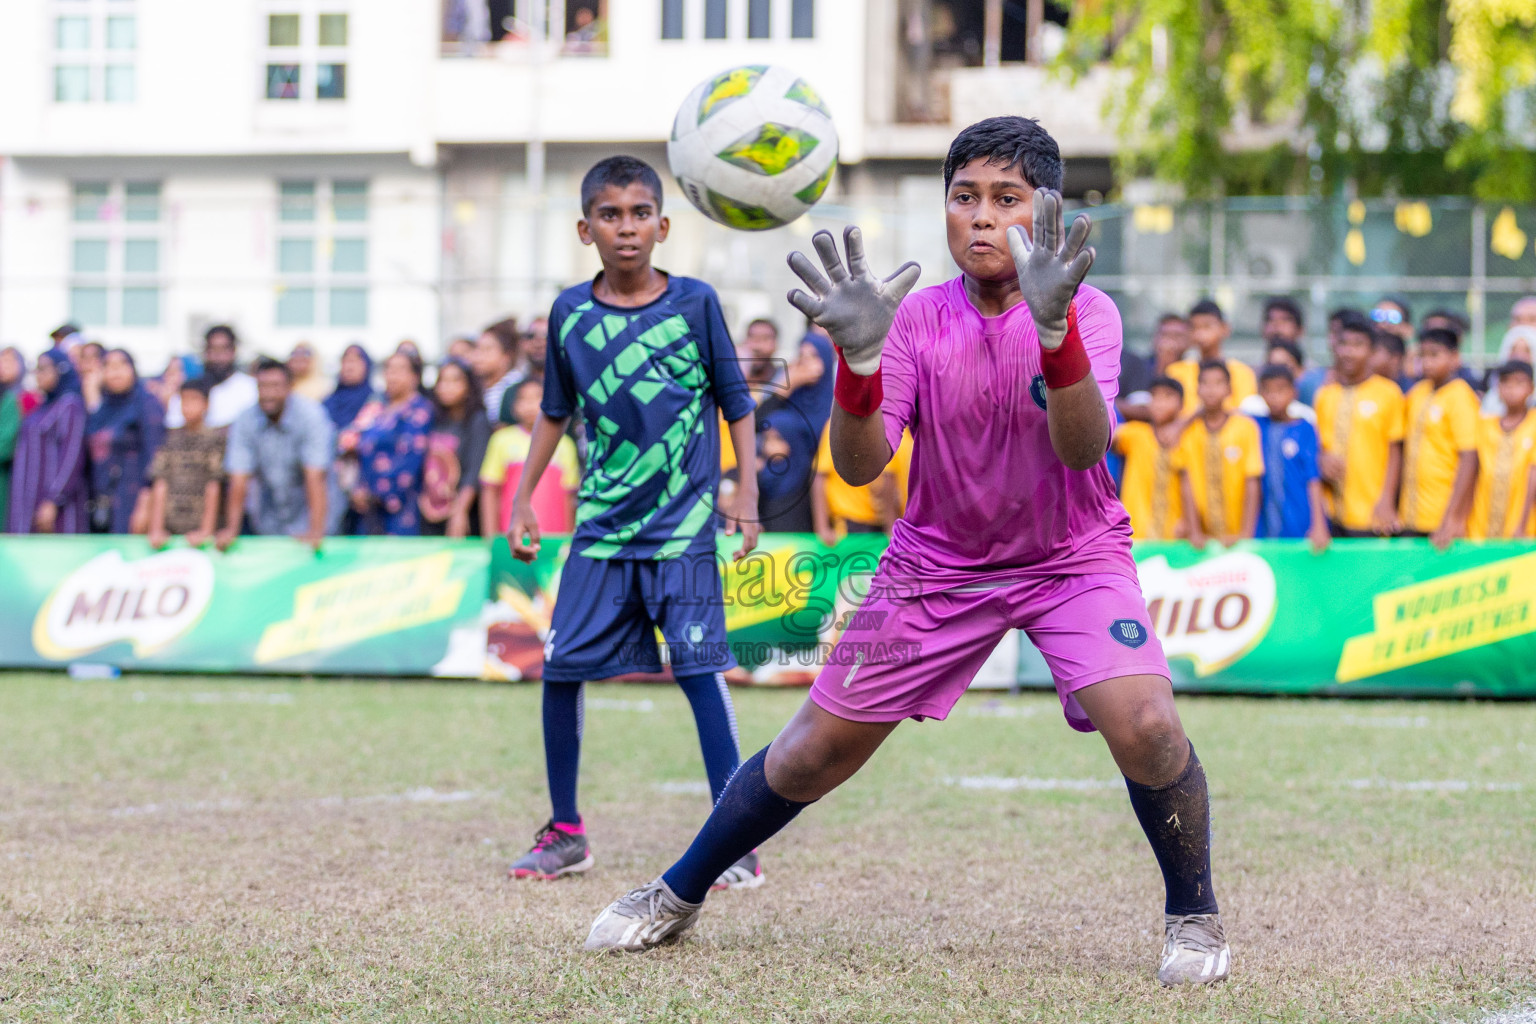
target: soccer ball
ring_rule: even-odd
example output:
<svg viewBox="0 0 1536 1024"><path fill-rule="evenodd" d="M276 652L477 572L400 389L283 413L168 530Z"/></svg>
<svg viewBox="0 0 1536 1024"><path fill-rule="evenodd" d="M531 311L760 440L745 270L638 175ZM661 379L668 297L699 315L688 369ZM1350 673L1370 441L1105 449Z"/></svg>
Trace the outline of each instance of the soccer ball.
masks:
<svg viewBox="0 0 1536 1024"><path fill-rule="evenodd" d="M763 230L782 226L805 214L823 195L837 167L838 138L828 110L817 91L795 72L778 66L750 65L731 69L702 82L690 92L677 114L668 148L669 163L681 189L696 208L720 224L743 230Z"/></svg>

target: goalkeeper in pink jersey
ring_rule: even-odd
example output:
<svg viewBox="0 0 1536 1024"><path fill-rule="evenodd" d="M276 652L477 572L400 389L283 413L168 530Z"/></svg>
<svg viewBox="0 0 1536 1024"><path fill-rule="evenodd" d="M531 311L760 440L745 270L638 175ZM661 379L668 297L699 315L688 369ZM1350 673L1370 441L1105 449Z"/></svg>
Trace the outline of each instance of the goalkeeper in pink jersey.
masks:
<svg viewBox="0 0 1536 1024"><path fill-rule="evenodd" d="M867 269L858 228L845 231L846 264L825 231L813 238L825 275L800 252L789 263L810 291L790 293L790 301L829 332L839 351L830 444L838 474L855 486L877 479L908 428L914 439L907 509L870 585L869 596L813 685L810 698L773 742L741 765L687 853L658 879L615 900L593 924L585 948L639 951L680 937L696 922L709 886L725 868L781 830L795 815L852 776L902 720L946 717L1007 629L1023 629L1049 663L1067 722L1076 730L1101 732L1119 768L1165 880L1165 942L1156 976L1166 985L1210 983L1227 976L1230 957L1211 881L1209 803L1205 775L1176 711L1165 655L1150 625L1131 553L1129 521L1105 465L1122 347L1120 315L1105 293L1082 283L1093 261L1086 215L1063 231L1061 155L1053 138L1033 120L1000 116L966 128L950 147L944 168L947 243L962 276L908 296L921 271L910 262L882 281Z"/></svg>

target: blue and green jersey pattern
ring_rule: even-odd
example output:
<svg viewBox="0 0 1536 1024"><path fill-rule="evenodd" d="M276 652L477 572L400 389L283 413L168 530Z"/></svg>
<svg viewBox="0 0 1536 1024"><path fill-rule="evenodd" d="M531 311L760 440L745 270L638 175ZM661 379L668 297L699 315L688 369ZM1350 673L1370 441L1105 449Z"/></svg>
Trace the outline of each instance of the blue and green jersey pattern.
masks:
<svg viewBox="0 0 1536 1024"><path fill-rule="evenodd" d="M666 292L652 304L637 308L612 307L594 299L591 281L565 290L552 305L542 411L559 420L581 409L589 442L571 551L590 558L671 559L690 552L713 551L719 523L716 508L721 442L716 408L732 423L754 410L715 292L707 283L684 277L671 277Z"/></svg>

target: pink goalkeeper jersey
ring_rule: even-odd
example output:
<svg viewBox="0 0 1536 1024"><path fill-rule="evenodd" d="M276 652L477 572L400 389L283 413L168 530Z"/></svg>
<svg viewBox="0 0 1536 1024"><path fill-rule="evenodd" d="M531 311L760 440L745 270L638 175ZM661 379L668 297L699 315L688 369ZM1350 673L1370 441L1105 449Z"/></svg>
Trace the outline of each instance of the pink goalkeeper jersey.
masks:
<svg viewBox="0 0 1536 1024"><path fill-rule="evenodd" d="M899 309L882 357L884 431L894 451L906 426L914 438L906 513L895 525L881 568L886 576L919 582L925 591L1032 576L1113 572L1135 579L1129 519L1103 461L1085 471L1068 470L1057 457L1049 440L1039 341L1027 305L1021 302L997 318L982 317L969 300L961 278L911 294ZM1106 403L1112 404L1117 392L1122 342L1121 320L1113 301L1100 290L1083 284L1075 297L1078 327Z"/></svg>

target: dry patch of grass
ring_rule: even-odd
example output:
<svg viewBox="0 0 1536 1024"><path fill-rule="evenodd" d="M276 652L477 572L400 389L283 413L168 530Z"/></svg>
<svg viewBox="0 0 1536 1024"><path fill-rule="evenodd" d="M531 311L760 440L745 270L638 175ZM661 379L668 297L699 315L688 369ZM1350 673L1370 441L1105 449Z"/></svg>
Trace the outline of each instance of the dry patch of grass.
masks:
<svg viewBox="0 0 1536 1024"><path fill-rule="evenodd" d="M864 773L806 814L766 850L766 887L713 897L693 941L641 957L583 956L578 946L592 917L619 891L655 876L691 837L709 802L684 785L703 776L684 700L665 688L603 688L589 715L582 798L600 863L587 877L553 884L509 883L501 872L545 815L536 689L514 687L133 679L107 684L15 675L0 680L0 713L8 727L0 783L0 1020L995 1021L1468 1020L1536 993L1536 880L1533 876L1536 708L1530 706L1185 700L1184 715L1214 784L1218 887L1237 961L1232 981L1207 991L1164 993L1150 976L1161 939L1158 873L1120 790L1108 755L1061 724L1052 697L968 698L950 723L904 726ZM736 696L749 750L768 740L802 695L746 691ZM991 780L996 788L962 788L958 779Z"/></svg>

